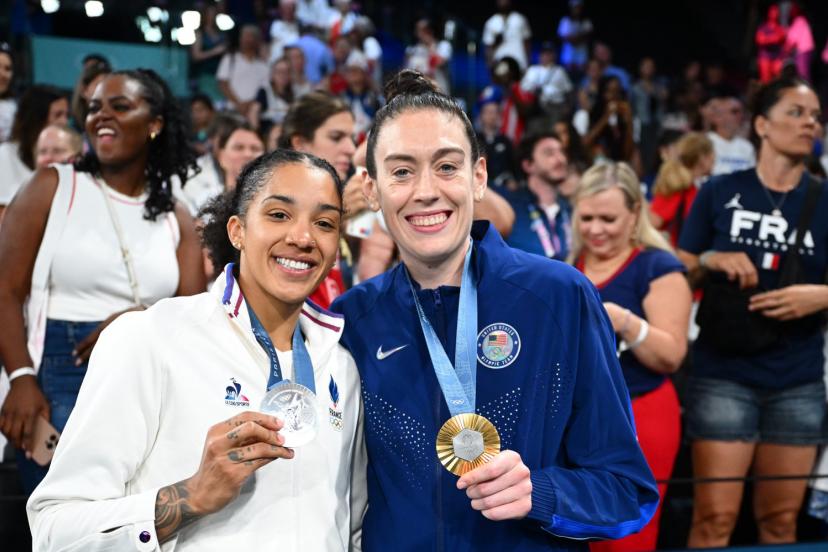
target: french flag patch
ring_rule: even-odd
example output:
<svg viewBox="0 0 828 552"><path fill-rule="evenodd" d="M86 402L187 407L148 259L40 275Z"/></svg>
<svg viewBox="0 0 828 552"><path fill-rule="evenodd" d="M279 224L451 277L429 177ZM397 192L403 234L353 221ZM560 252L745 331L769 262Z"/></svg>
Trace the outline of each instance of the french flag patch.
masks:
<svg viewBox="0 0 828 552"><path fill-rule="evenodd" d="M780 262L780 255L766 252L763 256L761 265L763 269L768 270L778 270Z"/></svg>

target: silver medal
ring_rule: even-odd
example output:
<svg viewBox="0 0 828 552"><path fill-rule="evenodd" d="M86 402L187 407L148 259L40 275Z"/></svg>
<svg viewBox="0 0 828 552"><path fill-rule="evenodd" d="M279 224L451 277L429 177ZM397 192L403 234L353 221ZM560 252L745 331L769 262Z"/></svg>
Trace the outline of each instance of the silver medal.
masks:
<svg viewBox="0 0 828 552"><path fill-rule="evenodd" d="M290 382L279 383L268 391L262 401L260 410L283 421L283 427L279 432L284 438L284 447L293 448L307 444L315 438L318 427L318 420L315 394L308 388L302 385Z"/></svg>

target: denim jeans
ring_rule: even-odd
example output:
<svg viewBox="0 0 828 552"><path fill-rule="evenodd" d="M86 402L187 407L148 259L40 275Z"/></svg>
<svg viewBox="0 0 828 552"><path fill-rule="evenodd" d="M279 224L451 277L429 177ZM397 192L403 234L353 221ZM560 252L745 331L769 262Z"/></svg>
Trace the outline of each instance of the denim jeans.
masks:
<svg viewBox="0 0 828 552"><path fill-rule="evenodd" d="M82 340L87 337L101 322L75 322L55 320L51 319L47 321L43 356L37 378L42 391L50 404L50 422L58 431L62 432L76 401L80 387L87 369L87 362L77 367L72 352ZM17 464L24 492L29 495L46 475L49 466L41 466L31 460L26 459L24 453L18 449L17 454Z"/></svg>

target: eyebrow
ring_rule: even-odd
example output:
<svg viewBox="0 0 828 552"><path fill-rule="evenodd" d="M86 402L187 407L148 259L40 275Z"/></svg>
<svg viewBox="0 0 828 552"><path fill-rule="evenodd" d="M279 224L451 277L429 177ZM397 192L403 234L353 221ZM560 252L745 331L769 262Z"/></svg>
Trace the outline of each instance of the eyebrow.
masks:
<svg viewBox="0 0 828 552"><path fill-rule="evenodd" d="M269 201L277 201L291 205L295 205L296 201L293 197L275 194L264 198L261 203L263 204ZM317 206L317 210L322 211L335 211L341 214L342 209L334 205L326 203L319 203Z"/></svg>
<svg viewBox="0 0 828 552"><path fill-rule="evenodd" d="M107 98L109 102L119 101L122 100L129 101L131 100L127 97L123 95L117 95L119 96L115 96ZM96 102L101 102L104 100L102 99L90 98L89 103Z"/></svg>
<svg viewBox="0 0 828 552"><path fill-rule="evenodd" d="M432 154L431 159L433 161L450 154L456 154L465 157L465 152L463 149L456 147L445 147L437 150ZM398 153L392 153L385 157L384 164L393 161L400 161L416 163L416 159L413 155Z"/></svg>

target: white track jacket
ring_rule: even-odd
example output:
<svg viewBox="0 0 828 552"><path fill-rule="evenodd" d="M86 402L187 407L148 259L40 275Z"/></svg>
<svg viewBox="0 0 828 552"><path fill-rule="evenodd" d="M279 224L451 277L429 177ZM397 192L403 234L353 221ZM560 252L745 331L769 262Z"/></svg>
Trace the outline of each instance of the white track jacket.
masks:
<svg viewBox="0 0 828 552"><path fill-rule="evenodd" d="M208 294L163 300L144 312L123 314L103 332L96 345L76 405L60 441L48 475L29 500L27 508L36 551L225 551L230 550L343 551L360 549L361 525L367 502L359 377L352 357L339 343L344 319L306 302L299 321L314 367L320 431L312 443L296 449L293 460L279 459L255 471L237 498L220 511L204 517L183 529L174 539L160 546L154 528L156 494L160 488L192 476L198 470L207 431L211 426L244 411L258 409L268 382L269 359L254 337L244 299L230 272L216 282Z"/></svg>

